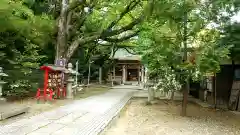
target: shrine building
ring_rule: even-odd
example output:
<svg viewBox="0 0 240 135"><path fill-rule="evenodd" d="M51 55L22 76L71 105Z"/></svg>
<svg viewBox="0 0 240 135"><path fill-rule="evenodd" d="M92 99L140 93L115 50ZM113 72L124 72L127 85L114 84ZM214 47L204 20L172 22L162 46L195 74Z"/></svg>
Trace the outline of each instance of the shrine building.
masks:
<svg viewBox="0 0 240 135"><path fill-rule="evenodd" d="M132 50L123 48L119 48L115 53L113 57L113 53L111 54L110 59L113 59L115 64L114 65L111 70L109 76L109 80L116 83L121 84L141 84L144 80L144 67L141 63L141 58L140 56L135 54Z"/></svg>

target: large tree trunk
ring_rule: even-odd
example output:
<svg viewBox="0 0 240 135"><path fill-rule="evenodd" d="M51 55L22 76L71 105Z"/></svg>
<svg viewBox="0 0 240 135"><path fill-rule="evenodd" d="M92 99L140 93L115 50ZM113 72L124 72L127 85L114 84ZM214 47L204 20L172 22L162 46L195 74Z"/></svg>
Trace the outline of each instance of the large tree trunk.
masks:
<svg viewBox="0 0 240 135"><path fill-rule="evenodd" d="M187 25L188 17L186 7L186 1L184 0L184 8L185 8L183 20L183 37L184 53L184 62L187 62L188 57L187 42ZM189 75L186 79L185 83L185 87L183 91L183 95L182 110L181 114L182 116L186 116L187 106L188 100L189 84Z"/></svg>
<svg viewBox="0 0 240 135"><path fill-rule="evenodd" d="M85 44L93 41L98 39L98 38L101 36L97 34L89 37L81 38L80 38L72 42L68 48L64 53L65 53L64 55L67 60L69 60L80 45L84 45Z"/></svg>
<svg viewBox="0 0 240 135"><path fill-rule="evenodd" d="M67 40L66 42L67 36L67 13L69 1L67 0L62 0L61 7L61 11L60 16L58 22L58 33L57 37L56 52L55 61L61 57L65 57L64 53L67 46Z"/></svg>
<svg viewBox="0 0 240 135"><path fill-rule="evenodd" d="M185 83L185 87L183 89L183 97L182 106L182 110L181 114L182 116L186 116L187 110L188 97L189 87L189 79L188 77Z"/></svg>

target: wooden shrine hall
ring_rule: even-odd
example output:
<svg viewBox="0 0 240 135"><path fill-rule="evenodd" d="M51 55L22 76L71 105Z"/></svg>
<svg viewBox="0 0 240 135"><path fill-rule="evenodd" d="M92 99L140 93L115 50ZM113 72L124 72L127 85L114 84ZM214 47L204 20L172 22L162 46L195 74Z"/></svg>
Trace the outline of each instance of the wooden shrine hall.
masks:
<svg viewBox="0 0 240 135"><path fill-rule="evenodd" d="M135 83L140 84L144 81L144 67L141 63L141 58L139 55L135 55L133 51L132 50L128 50L124 48L120 48L115 52L114 57L112 53L110 59L112 59L116 62L115 63L109 75L109 81L111 81L118 84L131 84Z"/></svg>

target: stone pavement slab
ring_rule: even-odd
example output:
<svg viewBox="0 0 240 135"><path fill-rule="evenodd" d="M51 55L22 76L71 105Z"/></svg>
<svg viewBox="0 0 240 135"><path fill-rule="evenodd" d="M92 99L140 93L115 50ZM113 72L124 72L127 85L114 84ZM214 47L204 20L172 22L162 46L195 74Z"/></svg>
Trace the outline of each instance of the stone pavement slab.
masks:
<svg viewBox="0 0 240 135"><path fill-rule="evenodd" d="M29 107L21 105L15 105L8 103L1 103L0 106L1 110L0 108L0 120L3 120L8 118L11 117L22 114L28 112L29 108Z"/></svg>
<svg viewBox="0 0 240 135"><path fill-rule="evenodd" d="M0 135L61 135L96 135L104 129L107 125L120 111L132 96L134 92L139 88L135 86L133 87L119 86L113 89L104 94L94 96L84 99L75 101L70 104L60 107L51 111L45 112L41 114L28 118L22 119L14 123L0 127Z"/></svg>

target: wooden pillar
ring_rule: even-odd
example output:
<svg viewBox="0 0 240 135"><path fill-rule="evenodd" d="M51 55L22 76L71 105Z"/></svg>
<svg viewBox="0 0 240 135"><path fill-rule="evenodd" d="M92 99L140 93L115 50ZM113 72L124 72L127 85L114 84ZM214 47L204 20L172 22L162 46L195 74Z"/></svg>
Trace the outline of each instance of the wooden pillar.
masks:
<svg viewBox="0 0 240 135"><path fill-rule="evenodd" d="M113 81L116 81L116 75L115 68L115 64L113 67Z"/></svg>
<svg viewBox="0 0 240 135"><path fill-rule="evenodd" d="M124 84L126 81L126 65L123 65L122 68L122 83Z"/></svg>
<svg viewBox="0 0 240 135"><path fill-rule="evenodd" d="M110 73L111 85L112 86L114 86L113 79L113 73L111 69Z"/></svg>
<svg viewBox="0 0 240 135"><path fill-rule="evenodd" d="M141 76L140 65L138 67L138 85L140 85L140 81L141 81L140 78L141 80Z"/></svg>
<svg viewBox="0 0 240 135"><path fill-rule="evenodd" d="M45 71L44 78L44 97L46 100L46 95L48 86L49 72L47 68Z"/></svg>
<svg viewBox="0 0 240 135"><path fill-rule="evenodd" d="M127 81L128 75L128 65L125 65L125 83Z"/></svg>
<svg viewBox="0 0 240 135"><path fill-rule="evenodd" d="M99 84L102 84L102 67L99 67Z"/></svg>
<svg viewBox="0 0 240 135"><path fill-rule="evenodd" d="M144 82L144 66L141 66L141 83L143 86Z"/></svg>

